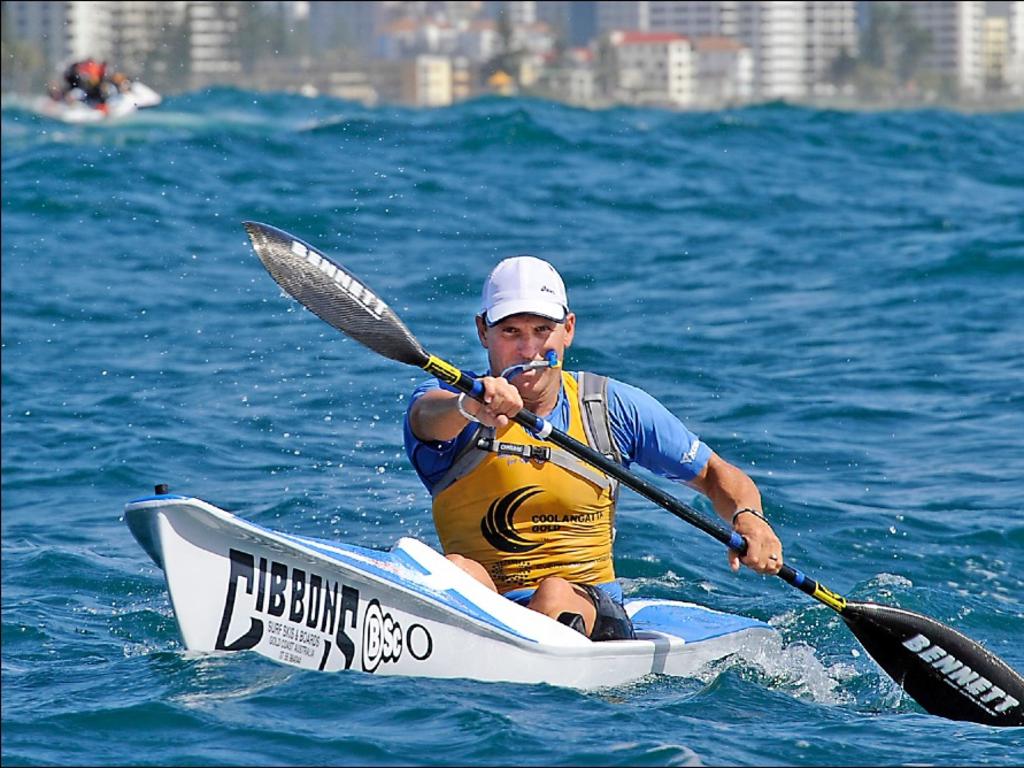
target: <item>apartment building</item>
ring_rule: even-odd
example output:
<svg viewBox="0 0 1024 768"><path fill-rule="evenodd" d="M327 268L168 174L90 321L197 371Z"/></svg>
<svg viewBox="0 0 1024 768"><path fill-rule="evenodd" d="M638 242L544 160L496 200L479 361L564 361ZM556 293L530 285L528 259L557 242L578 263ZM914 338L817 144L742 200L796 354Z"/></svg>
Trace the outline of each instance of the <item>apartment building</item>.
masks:
<svg viewBox="0 0 1024 768"><path fill-rule="evenodd" d="M451 96L453 103L463 101L473 97L476 91L475 74L472 62L466 56L457 56L452 59L451 65L452 79L452 92Z"/></svg>
<svg viewBox="0 0 1024 768"><path fill-rule="evenodd" d="M996 16L989 16L984 19L984 25L982 47L985 91L995 91L1005 87L1009 53L1009 30L1008 17Z"/></svg>
<svg viewBox="0 0 1024 768"><path fill-rule="evenodd" d="M446 56L422 54L404 60L378 61L373 68L372 79L381 101L425 107L436 107L447 106L453 103L453 86L457 83L453 76L452 59Z"/></svg>
<svg viewBox="0 0 1024 768"><path fill-rule="evenodd" d="M453 100L452 85L453 87L452 60L446 56L420 55L411 61L405 63L406 71L403 75L402 101L420 106L434 107L451 105Z"/></svg>
<svg viewBox="0 0 1024 768"><path fill-rule="evenodd" d="M764 98L798 98L828 92L827 80L832 63L844 51L850 56L856 55L858 44L856 4L853 0L679 0L671 1L636 3L635 15L651 32L674 32L695 39L706 37L735 39L751 51L754 70L754 95Z"/></svg>
<svg viewBox="0 0 1024 768"><path fill-rule="evenodd" d="M832 63L843 53L853 56L858 52L858 35L855 3L848 0L830 1L816 0L805 2L740 2L735 4L736 37L753 51L755 74L754 93L763 98L798 98L815 95L828 95L831 87L827 83Z"/></svg>
<svg viewBox="0 0 1024 768"><path fill-rule="evenodd" d="M650 25L649 12L651 3L644 0L635 1L609 0L603 0L596 4L596 25L599 33L605 33L617 30L650 31Z"/></svg>
<svg viewBox="0 0 1024 768"><path fill-rule="evenodd" d="M806 29L805 72L808 91L811 95L831 95L831 87L828 83L833 63L843 53L855 58L859 51L859 33L857 25L856 3L846 0L814 0L804 3Z"/></svg>
<svg viewBox="0 0 1024 768"><path fill-rule="evenodd" d="M215 84L228 82L240 75L242 71L239 35L240 10L238 4L212 1L206 2L187 2L187 21L189 29L189 52L192 87L204 87Z"/></svg>
<svg viewBox="0 0 1024 768"><path fill-rule="evenodd" d="M607 94L613 101L642 105L686 107L694 103L694 74L692 45L689 39L676 33L615 30L608 33L603 40L600 66L604 73L602 78Z"/></svg>
<svg viewBox="0 0 1024 768"><path fill-rule="evenodd" d="M693 42L695 69L695 101L697 105L714 108L724 104L744 103L752 98L754 86L754 64L751 50L732 38L719 36L697 37Z"/></svg>
<svg viewBox="0 0 1024 768"><path fill-rule="evenodd" d="M534 0L504 0L506 1L495 3L500 13L504 14L510 23L514 26L533 24L538 21L538 7L539 3Z"/></svg>
<svg viewBox="0 0 1024 768"><path fill-rule="evenodd" d="M775 2L741 2L737 4L737 37L751 50L755 64L754 92L761 98L772 99L805 97L809 88L806 67L806 51L810 44L810 36L806 21L806 4L797 0L779 0Z"/></svg>
<svg viewBox="0 0 1024 768"><path fill-rule="evenodd" d="M737 18L739 2L718 0L690 0L692 1L651 2L646 13L651 31L673 31L693 38L702 37L727 37L736 38L738 34Z"/></svg>
<svg viewBox="0 0 1024 768"><path fill-rule="evenodd" d="M559 58L553 53L549 55L541 80L542 91L549 97L556 98L569 104L580 106L591 106L599 100L594 64L594 53L590 48L576 47L566 50Z"/></svg>
<svg viewBox="0 0 1024 768"><path fill-rule="evenodd" d="M16 38L36 43L51 67L58 68L71 61L92 56L103 59L110 59L112 47L111 21L109 4L73 0L62 2L42 0L4 2L4 7L11 34Z"/></svg>
<svg viewBox="0 0 1024 768"><path fill-rule="evenodd" d="M903 3L916 27L927 32L930 36L931 44L922 64L923 69L945 78L956 87L961 95L979 95L984 89L984 68L983 45L985 6L984 0L919 0Z"/></svg>
<svg viewBox="0 0 1024 768"><path fill-rule="evenodd" d="M377 37L375 51L378 56L388 59L397 59L410 58L420 54L432 54L451 55L457 51L459 43L459 31L454 24L445 19L438 20L403 17L389 22L380 32Z"/></svg>
<svg viewBox="0 0 1024 768"><path fill-rule="evenodd" d="M1008 53L1005 74L1007 89L1012 95L1024 96L1024 0L1016 0L1009 4L1007 20L1008 34Z"/></svg>
<svg viewBox="0 0 1024 768"><path fill-rule="evenodd" d="M470 20L459 27L458 52L473 62L481 62L489 59L498 53L501 43L496 24L493 20L488 19Z"/></svg>
<svg viewBox="0 0 1024 768"><path fill-rule="evenodd" d="M155 2L140 0L123 0L119 2L103 2L91 3L96 11L102 7L108 19L110 39L109 58L123 71L139 75L147 71L152 52L157 49L167 28L184 23L188 3L183 1L169 2Z"/></svg>

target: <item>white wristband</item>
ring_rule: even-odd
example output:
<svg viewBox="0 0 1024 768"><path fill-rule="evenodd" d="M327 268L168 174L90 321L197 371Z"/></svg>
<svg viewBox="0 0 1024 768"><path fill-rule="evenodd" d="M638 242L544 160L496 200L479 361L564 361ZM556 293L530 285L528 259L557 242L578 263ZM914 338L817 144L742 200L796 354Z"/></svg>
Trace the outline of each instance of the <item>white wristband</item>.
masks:
<svg viewBox="0 0 1024 768"><path fill-rule="evenodd" d="M464 409L463 402L467 394L463 392L458 395L457 402L457 409L462 417L471 422L480 423L480 420L476 417L469 413Z"/></svg>

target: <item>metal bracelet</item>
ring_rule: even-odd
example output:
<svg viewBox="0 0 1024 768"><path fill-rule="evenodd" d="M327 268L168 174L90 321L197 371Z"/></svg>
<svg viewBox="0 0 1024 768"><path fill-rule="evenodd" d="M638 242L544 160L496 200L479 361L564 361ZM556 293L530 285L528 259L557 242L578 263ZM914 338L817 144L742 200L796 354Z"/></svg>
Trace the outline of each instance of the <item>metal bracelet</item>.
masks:
<svg viewBox="0 0 1024 768"><path fill-rule="evenodd" d="M747 507L739 509L735 512L732 518L732 526L735 527L736 521L739 516L744 513L749 513L760 519L765 523L770 525L762 513L755 509Z"/></svg>
<svg viewBox="0 0 1024 768"><path fill-rule="evenodd" d="M467 394L463 392L458 395L457 402L457 409L461 416L470 422L481 423L479 419L473 415L469 413L464 409L463 402Z"/></svg>

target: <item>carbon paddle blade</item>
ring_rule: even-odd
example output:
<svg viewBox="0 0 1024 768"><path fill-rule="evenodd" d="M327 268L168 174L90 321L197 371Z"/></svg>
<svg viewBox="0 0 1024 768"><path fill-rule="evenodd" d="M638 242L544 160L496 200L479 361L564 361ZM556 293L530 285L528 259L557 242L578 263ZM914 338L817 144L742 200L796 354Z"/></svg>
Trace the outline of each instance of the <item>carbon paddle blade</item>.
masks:
<svg viewBox="0 0 1024 768"><path fill-rule="evenodd" d="M352 274L303 241L275 227L255 222L243 222L256 253L274 280L290 295L329 324L374 351L388 358L419 367L427 363L429 356L404 324L384 301Z"/></svg>
<svg viewBox="0 0 1024 768"><path fill-rule="evenodd" d="M1024 726L1024 679L1003 660L963 634L931 618L902 609L864 602L849 602L839 614L876 662L929 713L952 719L997 726Z"/></svg>

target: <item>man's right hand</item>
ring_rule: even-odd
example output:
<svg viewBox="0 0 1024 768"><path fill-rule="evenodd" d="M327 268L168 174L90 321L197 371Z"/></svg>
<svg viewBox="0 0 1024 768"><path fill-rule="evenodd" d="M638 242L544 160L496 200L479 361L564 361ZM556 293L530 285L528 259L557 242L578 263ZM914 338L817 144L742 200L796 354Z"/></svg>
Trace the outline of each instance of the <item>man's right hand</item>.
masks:
<svg viewBox="0 0 1024 768"><path fill-rule="evenodd" d="M487 376L477 379L483 387L482 401L474 399L468 396L463 399L463 410L477 418L479 422L489 427L500 428L507 426L510 421L523 407L523 401L518 389L504 378Z"/></svg>
<svg viewBox="0 0 1024 768"><path fill-rule="evenodd" d="M409 412L410 425L414 435L421 441L447 441L453 439L465 429L467 421L458 408L458 395L442 389L436 389L421 396ZM483 388L483 397L486 402L481 402L467 396L462 398L462 406L466 413L486 426L500 428L507 425L523 406L522 398L517 389L504 378L487 376L478 379Z"/></svg>

